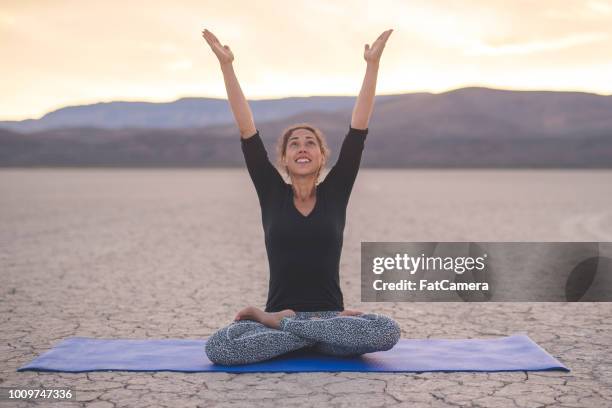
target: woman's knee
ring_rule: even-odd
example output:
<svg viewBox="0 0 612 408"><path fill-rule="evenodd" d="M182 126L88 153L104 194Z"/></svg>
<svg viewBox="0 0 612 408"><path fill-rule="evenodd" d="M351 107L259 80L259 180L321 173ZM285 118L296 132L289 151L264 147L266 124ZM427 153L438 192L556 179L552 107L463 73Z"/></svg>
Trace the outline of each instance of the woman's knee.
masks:
<svg viewBox="0 0 612 408"><path fill-rule="evenodd" d="M205 352L210 361L216 364L227 365L233 365L244 364L250 361L244 347L242 347L237 343L236 339L243 335L247 335L253 331L252 325L248 324L251 322L244 321L239 323L233 323L219 330L209 337L205 344Z"/></svg>
<svg viewBox="0 0 612 408"><path fill-rule="evenodd" d="M355 350L369 350L365 352L380 351L385 351L394 347L399 341L401 334L401 330L398 323L390 317L376 313L367 313L357 316L368 321L362 334L353 339Z"/></svg>
<svg viewBox="0 0 612 408"><path fill-rule="evenodd" d="M401 329L398 323L393 319L387 316L379 314L377 319L375 320L376 324L376 328L379 334L381 342L381 346L382 350L388 350L395 346L398 342L401 336Z"/></svg>
<svg viewBox="0 0 612 408"><path fill-rule="evenodd" d="M210 361L216 364L229 365L237 364L237 361L233 352L232 342L227 335L227 327L224 327L216 332L208 338L205 344L205 352Z"/></svg>

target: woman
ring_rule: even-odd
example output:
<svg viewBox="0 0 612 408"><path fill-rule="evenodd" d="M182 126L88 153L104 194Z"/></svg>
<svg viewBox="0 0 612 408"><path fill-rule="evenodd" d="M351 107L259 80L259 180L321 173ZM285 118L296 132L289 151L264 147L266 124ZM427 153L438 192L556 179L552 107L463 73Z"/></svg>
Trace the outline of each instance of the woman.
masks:
<svg viewBox="0 0 612 408"><path fill-rule="evenodd" d="M270 162L233 69L233 54L229 46L221 44L213 33L204 29L203 36L217 57L223 74L229 101L241 135L241 144L248 171L256 189L261 207L266 247L270 268L269 292L265 311L250 306L238 312L233 323L212 335L207 341L205 351L211 362L226 365L246 364L265 360L303 347L312 347L319 352L341 357L391 349L399 340L401 330L395 321L385 316L344 309L342 293L339 284L339 265L347 203L358 171L374 100L379 61L386 42L392 31L387 29L371 46L365 45L364 57L367 63L365 78L354 108L348 133L343 142L337 162L322 182L317 185L318 177L328 157L328 150L322 132L309 124L299 124L289 127L279 141L279 162L292 181L288 185Z"/></svg>

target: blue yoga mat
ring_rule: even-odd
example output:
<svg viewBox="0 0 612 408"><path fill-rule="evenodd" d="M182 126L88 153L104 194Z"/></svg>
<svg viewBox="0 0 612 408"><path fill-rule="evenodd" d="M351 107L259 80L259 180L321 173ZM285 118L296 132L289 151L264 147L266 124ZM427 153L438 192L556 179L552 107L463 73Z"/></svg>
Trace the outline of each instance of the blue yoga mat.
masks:
<svg viewBox="0 0 612 408"><path fill-rule="evenodd" d="M101 339L82 337L73 337L63 340L52 349L17 370L72 372L103 371L168 371L191 372L406 372L461 371L532 371L555 370L570 371L566 367L525 335L514 335L506 337L491 339L401 339L392 350L365 354L357 357L336 357L319 354L307 349L298 350L264 362L238 366L222 366L211 363L204 351L205 340L173 339L151 339L147 340L125 339Z"/></svg>

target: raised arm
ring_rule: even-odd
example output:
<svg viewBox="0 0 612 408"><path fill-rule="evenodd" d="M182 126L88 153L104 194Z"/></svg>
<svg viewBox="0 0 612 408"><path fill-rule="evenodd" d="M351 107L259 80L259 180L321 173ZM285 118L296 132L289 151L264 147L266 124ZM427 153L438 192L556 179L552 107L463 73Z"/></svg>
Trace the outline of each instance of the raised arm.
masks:
<svg viewBox="0 0 612 408"><path fill-rule="evenodd" d="M206 29L202 33L202 35L218 58L223 75L229 102L242 139L246 139L254 135L257 131L254 123L253 116L247 101L242 91L234 71L233 64L234 56L229 46L221 44L215 35Z"/></svg>
<svg viewBox="0 0 612 408"><path fill-rule="evenodd" d="M351 127L357 129L367 129L373 109L375 96L376 84L380 59L387 40L391 34L393 30L391 29L382 33L372 45L365 44L364 57L367 63L366 72L361 89L353 110L351 122Z"/></svg>

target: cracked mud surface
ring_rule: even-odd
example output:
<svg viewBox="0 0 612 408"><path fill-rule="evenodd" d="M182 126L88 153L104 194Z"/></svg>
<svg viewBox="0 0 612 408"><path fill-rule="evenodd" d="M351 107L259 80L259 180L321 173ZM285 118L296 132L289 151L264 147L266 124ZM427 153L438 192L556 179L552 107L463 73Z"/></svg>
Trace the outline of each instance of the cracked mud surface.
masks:
<svg viewBox="0 0 612 408"><path fill-rule="evenodd" d="M231 320L239 308L249 304L263 307L267 291L267 264L256 196L245 170L173 171L147 170L4 170L0 172L0 263L2 282L0 289L0 387L69 387L75 389L78 402L39 402L46 406L129 407L291 406L520 407L612 407L612 303L360 303L360 241L612 241L612 172L571 171L567 172L423 171L402 172L363 170L356 182L348 213L341 270L345 307L388 314L401 323L403 338L446 337L494 337L523 332L573 370L569 372L455 373L270 373L260 374L131 372L54 373L16 372L17 368L69 336L124 338L204 338ZM21 402L10 406L25 407L35 403Z"/></svg>

